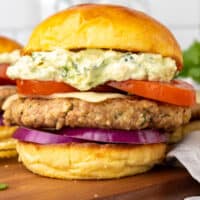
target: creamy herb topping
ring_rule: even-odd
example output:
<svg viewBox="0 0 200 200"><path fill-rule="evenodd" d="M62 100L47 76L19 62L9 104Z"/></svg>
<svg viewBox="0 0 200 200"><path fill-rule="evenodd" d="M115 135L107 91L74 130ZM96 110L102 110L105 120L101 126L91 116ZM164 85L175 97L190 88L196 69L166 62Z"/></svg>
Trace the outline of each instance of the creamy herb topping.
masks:
<svg viewBox="0 0 200 200"><path fill-rule="evenodd" d="M169 82L175 76L177 69L175 60L167 57L163 57L159 54L141 53L120 52L111 50L90 49L82 50L77 52L69 51L62 49L57 49L50 52L35 52L28 56L22 56L15 64L8 68L7 73L8 76L13 79L38 80L50 80L67 83L82 91L91 89L110 80L121 81L131 79Z"/></svg>
<svg viewBox="0 0 200 200"><path fill-rule="evenodd" d="M4 53L0 53L0 63L9 63L14 64L20 57L20 51L18 50L16 50L11 52L7 53L9 52Z"/></svg>

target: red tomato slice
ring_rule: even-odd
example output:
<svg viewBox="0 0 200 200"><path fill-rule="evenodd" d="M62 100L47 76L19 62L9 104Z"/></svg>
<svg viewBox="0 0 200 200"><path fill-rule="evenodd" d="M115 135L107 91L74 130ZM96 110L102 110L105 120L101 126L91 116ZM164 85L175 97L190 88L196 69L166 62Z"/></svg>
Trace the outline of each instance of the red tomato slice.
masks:
<svg viewBox="0 0 200 200"><path fill-rule="evenodd" d="M50 95L54 93L77 92L78 90L67 84L59 82L51 81L42 81L24 80L17 80L17 87L18 93L26 95ZM99 86L94 88L89 91L98 92L114 92L118 91L118 90L114 88L107 85L101 85Z"/></svg>
<svg viewBox="0 0 200 200"><path fill-rule="evenodd" d="M16 81L17 85L17 92L21 94L28 95L50 95L54 93L58 93L73 92L77 91L76 89L67 84L61 82L49 81L43 81L25 80L18 80Z"/></svg>
<svg viewBox="0 0 200 200"><path fill-rule="evenodd" d="M6 63L2 63L4 64L0 64L0 85L7 85L7 84L11 85L15 85L16 83L16 81L12 80L8 77L6 73L7 69L8 68L10 64Z"/></svg>
<svg viewBox="0 0 200 200"><path fill-rule="evenodd" d="M128 80L126 81L119 82L113 81L109 82L108 85L126 92L147 98L159 101L173 104L183 106L191 106L195 104L196 100L195 96L195 92L192 86L189 84L185 82L178 80L173 80L173 81L169 83L159 82L148 81L132 80Z"/></svg>

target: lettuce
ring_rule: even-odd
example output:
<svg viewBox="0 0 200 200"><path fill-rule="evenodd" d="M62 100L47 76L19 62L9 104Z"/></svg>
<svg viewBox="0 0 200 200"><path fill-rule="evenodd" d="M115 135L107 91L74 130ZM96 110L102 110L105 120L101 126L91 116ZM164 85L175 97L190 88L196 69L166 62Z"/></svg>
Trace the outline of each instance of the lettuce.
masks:
<svg viewBox="0 0 200 200"><path fill-rule="evenodd" d="M194 41L192 45L186 50L183 53L183 55L184 67L182 71L178 76L181 77L191 77L191 78L199 83L200 83L200 42L196 41Z"/></svg>

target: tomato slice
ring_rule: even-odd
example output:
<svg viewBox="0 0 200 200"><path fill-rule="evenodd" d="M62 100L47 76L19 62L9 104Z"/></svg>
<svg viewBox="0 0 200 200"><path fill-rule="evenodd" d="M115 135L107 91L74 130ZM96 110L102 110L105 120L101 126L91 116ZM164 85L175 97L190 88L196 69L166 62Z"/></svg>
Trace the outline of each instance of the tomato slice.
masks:
<svg viewBox="0 0 200 200"><path fill-rule="evenodd" d="M17 80L17 87L18 93L25 95L50 95L54 93L77 92L75 91L79 91L77 89L67 84L59 82L51 81L43 81L25 80ZM97 92L118 92L120 91L116 89L107 85L101 85L91 89L90 91Z"/></svg>
<svg viewBox="0 0 200 200"><path fill-rule="evenodd" d="M77 91L76 89L67 84L61 82L49 81L44 81L26 80L18 80L16 81L17 85L17 92L24 95L50 95L54 93L58 93L73 92Z"/></svg>
<svg viewBox="0 0 200 200"><path fill-rule="evenodd" d="M195 92L192 86L185 82L179 80L175 80L169 83L156 82L146 81L133 80L124 81L120 82L112 81L104 85L99 86L90 90L90 91L101 92L117 92L117 90L111 88L113 87L117 89L123 91L140 96L151 99L159 101L173 104L183 106L190 106L195 104ZM18 93L25 95L50 95L55 93L75 92L79 90L67 84L61 82L49 81L45 81L23 80L17 80L17 87Z"/></svg>
<svg viewBox="0 0 200 200"><path fill-rule="evenodd" d="M126 81L119 82L113 81L109 82L108 85L126 92L147 98L159 101L177 105L184 106L190 106L195 104L195 92L192 86L189 84L185 82L178 80L173 80L173 81L169 83L159 82L148 81L132 80L128 80Z"/></svg>
<svg viewBox="0 0 200 200"><path fill-rule="evenodd" d="M12 80L8 77L6 73L7 69L8 68L10 64L6 63L4 63L2 64L1 62L0 67L0 85L7 85L7 84L11 85L15 85L16 83L16 81Z"/></svg>

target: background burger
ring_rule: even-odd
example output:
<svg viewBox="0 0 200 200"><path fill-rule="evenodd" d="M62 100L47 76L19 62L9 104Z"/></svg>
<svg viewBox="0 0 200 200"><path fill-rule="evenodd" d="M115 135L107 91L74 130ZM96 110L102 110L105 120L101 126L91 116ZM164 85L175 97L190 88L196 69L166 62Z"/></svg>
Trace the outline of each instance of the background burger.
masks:
<svg viewBox="0 0 200 200"><path fill-rule="evenodd" d="M9 66L10 65L14 64L20 56L20 52L19 51L22 47L20 44L13 40L2 36L0 36L0 111L1 109L0 118L0 158L2 158L14 156L17 154L15 148L16 143L14 139L11 138L11 137L13 133L16 129L16 127L8 127L3 125L2 120L2 105L6 98L15 93L16 93L15 81L11 80L10 79L6 74L6 71Z"/></svg>
<svg viewBox="0 0 200 200"><path fill-rule="evenodd" d="M183 124L185 125L179 127L175 130L168 136L168 140L170 144L173 144L179 142L187 135L194 131L196 131L200 130L200 95L199 91L195 91L196 93L196 104L191 107L191 116L190 120L187 124Z"/></svg>
<svg viewBox="0 0 200 200"><path fill-rule="evenodd" d="M20 125L25 126L17 130L14 137L18 139L17 149L20 159L27 168L35 173L49 177L71 179L104 179L121 177L145 172L164 159L166 150L167 134L171 132L178 127L188 122L191 116L191 107L195 102L195 93L189 84L173 79L182 68L182 57L180 49L175 39L168 29L155 20L141 12L120 6L108 5L85 4L70 8L54 15L45 20L35 28L28 43L24 49L24 56L14 65L8 69L7 74L10 78L17 81L18 96L6 102L4 120L7 125Z"/></svg>

